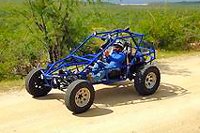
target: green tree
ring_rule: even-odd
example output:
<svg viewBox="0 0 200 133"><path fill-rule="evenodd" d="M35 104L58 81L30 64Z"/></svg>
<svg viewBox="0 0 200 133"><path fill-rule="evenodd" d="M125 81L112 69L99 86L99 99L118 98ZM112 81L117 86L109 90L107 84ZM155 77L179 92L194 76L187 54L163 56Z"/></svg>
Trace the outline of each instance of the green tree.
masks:
<svg viewBox="0 0 200 133"><path fill-rule="evenodd" d="M64 52L64 50L68 49L69 50L73 47L74 41L73 37L76 32L74 27L72 23L73 13L74 9L75 11L79 3L79 1L77 0L28 0L29 12L31 13L26 17L29 19L34 23L36 27L33 27L29 26L32 31L32 32L37 34L37 38L42 42L48 51L49 57L51 62L57 61L59 58L63 56Z"/></svg>

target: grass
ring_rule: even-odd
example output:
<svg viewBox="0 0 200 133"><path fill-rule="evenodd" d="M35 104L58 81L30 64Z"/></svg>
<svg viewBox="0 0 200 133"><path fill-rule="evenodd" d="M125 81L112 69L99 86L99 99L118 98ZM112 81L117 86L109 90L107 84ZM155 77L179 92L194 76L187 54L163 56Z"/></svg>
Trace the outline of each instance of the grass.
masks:
<svg viewBox="0 0 200 133"><path fill-rule="evenodd" d="M189 56L200 55L200 51L170 51L162 50L158 50L157 53L157 58L160 59L174 57L185 56Z"/></svg>
<svg viewBox="0 0 200 133"><path fill-rule="evenodd" d="M24 79L17 79L15 80L4 80L0 82L0 93L7 92L7 91L20 90L24 89Z"/></svg>
<svg viewBox="0 0 200 133"><path fill-rule="evenodd" d="M158 59L165 58L188 55L195 55L200 53L200 52L191 51L187 51L185 47L190 43L198 43L200 39L200 4L184 5L161 5L139 6L130 6L108 5L88 5L86 4L77 9L73 16L74 27L78 27L79 31L73 39L78 41L82 41L77 36L81 36L83 37L89 34L87 32L112 30L118 28L124 28L128 26L134 31L145 34L145 40L154 42L158 48L163 50L158 50ZM16 76L15 71L17 70L22 73L24 68L28 68L32 62L36 60L46 61L46 55L43 44L28 30L27 25L33 24L26 19L20 14L25 12L26 7L23 3L24 0L1 0L0 3L0 80L3 79ZM24 80L12 80L0 81L0 92L10 90L24 88ZM67 55L68 50L64 49ZM8 74L8 77L3 76Z"/></svg>

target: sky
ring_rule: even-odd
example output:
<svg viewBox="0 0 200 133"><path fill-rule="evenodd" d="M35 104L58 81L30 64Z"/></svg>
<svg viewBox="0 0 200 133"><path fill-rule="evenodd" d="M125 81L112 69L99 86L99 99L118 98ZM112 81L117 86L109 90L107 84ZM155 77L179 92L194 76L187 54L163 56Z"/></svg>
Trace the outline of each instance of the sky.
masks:
<svg viewBox="0 0 200 133"><path fill-rule="evenodd" d="M107 1L115 3L119 3L123 4L121 3L126 4L142 4L152 2L174 2L189 1L200 1L200 0L104 0Z"/></svg>

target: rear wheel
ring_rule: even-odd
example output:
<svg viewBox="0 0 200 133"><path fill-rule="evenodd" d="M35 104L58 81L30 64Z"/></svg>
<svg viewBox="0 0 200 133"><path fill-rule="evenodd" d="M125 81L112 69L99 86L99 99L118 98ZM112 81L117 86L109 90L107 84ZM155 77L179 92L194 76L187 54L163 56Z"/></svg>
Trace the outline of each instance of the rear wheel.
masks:
<svg viewBox="0 0 200 133"><path fill-rule="evenodd" d="M90 108L93 103L95 95L95 92L93 87L91 83L85 80L77 80L73 82L67 87L67 88L65 100L65 104L68 109L73 112L77 114L77 113L81 113L86 111Z"/></svg>
<svg viewBox="0 0 200 133"><path fill-rule="evenodd" d="M150 95L155 93L158 88L160 84L160 73L159 69L155 66L147 66L149 67L145 67L137 72L136 75L134 82L134 85L137 92L141 95Z"/></svg>
<svg viewBox="0 0 200 133"><path fill-rule="evenodd" d="M33 96L34 97L39 97L47 95L51 90L51 87L45 86L45 83L44 78L41 71L43 69L39 68L35 68L37 69L34 69L31 71L30 72L27 76L25 81L25 85L27 92Z"/></svg>

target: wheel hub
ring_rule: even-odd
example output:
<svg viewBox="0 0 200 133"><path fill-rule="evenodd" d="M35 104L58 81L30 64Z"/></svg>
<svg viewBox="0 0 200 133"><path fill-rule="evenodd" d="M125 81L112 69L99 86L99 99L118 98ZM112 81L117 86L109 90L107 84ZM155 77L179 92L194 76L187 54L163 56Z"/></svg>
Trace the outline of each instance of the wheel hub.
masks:
<svg viewBox="0 0 200 133"><path fill-rule="evenodd" d="M43 89L43 83L44 85L43 79L43 75L42 74L35 77L34 87L38 89Z"/></svg>
<svg viewBox="0 0 200 133"><path fill-rule="evenodd" d="M157 79L156 74L153 72L151 72L146 76L145 81L145 85L147 89L152 89L156 83Z"/></svg>
<svg viewBox="0 0 200 133"><path fill-rule="evenodd" d="M90 91L86 88L82 88L76 93L75 98L75 102L77 106L82 107L86 106L88 103L90 99Z"/></svg>

